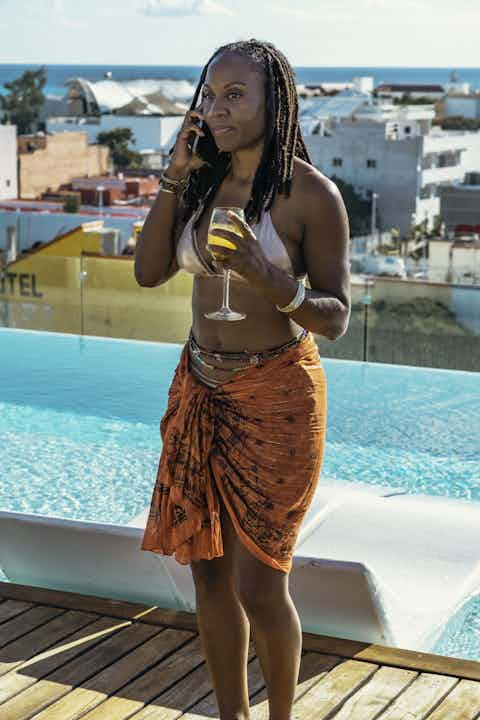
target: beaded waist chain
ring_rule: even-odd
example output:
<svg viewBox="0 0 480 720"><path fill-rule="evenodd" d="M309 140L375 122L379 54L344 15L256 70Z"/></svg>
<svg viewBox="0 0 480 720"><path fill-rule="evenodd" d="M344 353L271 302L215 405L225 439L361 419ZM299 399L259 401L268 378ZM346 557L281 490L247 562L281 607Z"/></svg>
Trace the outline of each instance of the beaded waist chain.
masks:
<svg viewBox="0 0 480 720"><path fill-rule="evenodd" d="M298 335L284 344L280 346L262 351L252 352L246 350L241 352L215 352L204 349L199 346L195 340L191 330L189 336L189 350L192 356L203 365L213 369L220 369L216 366L212 365L202 358L202 356L208 359L225 360L242 360L247 364L237 368L228 368L229 371L235 371L244 370L247 365L257 365L280 354L286 350L302 341L309 331L303 328Z"/></svg>

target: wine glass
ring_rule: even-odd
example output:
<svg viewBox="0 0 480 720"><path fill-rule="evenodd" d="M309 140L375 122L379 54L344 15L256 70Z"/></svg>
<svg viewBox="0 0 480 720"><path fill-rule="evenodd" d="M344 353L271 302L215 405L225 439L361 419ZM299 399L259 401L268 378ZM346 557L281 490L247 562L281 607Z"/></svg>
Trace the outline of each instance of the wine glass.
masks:
<svg viewBox="0 0 480 720"><path fill-rule="evenodd" d="M219 247L226 247L233 250L237 249L236 245L227 239L214 234L215 229L220 229L227 230L241 237L242 233L238 226L234 225L228 215L228 211L233 211L245 220L244 209L236 207L224 207L214 207L212 214L208 231L208 236L207 247L214 258L220 261L225 260L227 257L218 250ZM223 296L222 305L219 310L209 313L205 313L204 316L209 319L231 321L241 320L247 317L245 313L233 311L229 306L229 295L230 269L223 268Z"/></svg>

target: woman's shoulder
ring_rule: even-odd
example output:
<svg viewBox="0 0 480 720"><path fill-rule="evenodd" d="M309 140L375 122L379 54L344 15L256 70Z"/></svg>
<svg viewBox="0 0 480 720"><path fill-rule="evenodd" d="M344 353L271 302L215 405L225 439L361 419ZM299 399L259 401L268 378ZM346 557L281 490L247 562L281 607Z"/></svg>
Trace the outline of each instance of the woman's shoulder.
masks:
<svg viewBox="0 0 480 720"><path fill-rule="evenodd" d="M305 216L309 206L312 202L316 205L328 196L337 186L329 178L316 168L295 155L290 193L290 197L284 201L289 207L289 212L294 214L299 225L303 227Z"/></svg>
<svg viewBox="0 0 480 720"><path fill-rule="evenodd" d="M319 193L329 193L336 187L335 183L317 168L295 155L292 182L292 191L294 187L297 192L301 194L314 192Z"/></svg>

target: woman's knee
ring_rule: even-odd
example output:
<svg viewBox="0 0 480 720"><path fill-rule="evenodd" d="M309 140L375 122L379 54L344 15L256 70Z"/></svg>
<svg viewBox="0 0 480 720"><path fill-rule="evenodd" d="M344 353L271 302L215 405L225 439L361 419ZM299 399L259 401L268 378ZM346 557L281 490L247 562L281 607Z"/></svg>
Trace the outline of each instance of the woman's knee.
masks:
<svg viewBox="0 0 480 720"><path fill-rule="evenodd" d="M222 499L220 497L220 521L222 537L223 551L223 555L209 560L200 560L191 562L191 568L194 581L197 589L207 591L220 589L226 585L234 586L234 573L235 547L237 540L234 527Z"/></svg>
<svg viewBox="0 0 480 720"><path fill-rule="evenodd" d="M254 612L269 612L284 605L289 602L288 575L284 572L273 569L251 555L245 548L240 551L241 563L237 561L236 574L236 585L239 598L247 611Z"/></svg>

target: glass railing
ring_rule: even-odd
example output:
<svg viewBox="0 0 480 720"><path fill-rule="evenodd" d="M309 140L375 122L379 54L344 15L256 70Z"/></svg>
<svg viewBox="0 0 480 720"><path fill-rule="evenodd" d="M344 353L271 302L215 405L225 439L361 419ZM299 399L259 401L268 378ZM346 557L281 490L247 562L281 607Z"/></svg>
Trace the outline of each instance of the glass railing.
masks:
<svg viewBox="0 0 480 720"><path fill-rule="evenodd" d="M0 326L100 336L183 343L187 337L191 322L192 275L180 271L165 284L152 288L142 288L135 281L132 256L106 257L93 253L84 253L79 258L36 254L28 255L4 268L0 287ZM396 278L351 274L352 309L347 333L334 341L315 335L321 354L326 357L473 371L480 371L480 285L431 282L417 278L408 280Z"/></svg>
<svg viewBox="0 0 480 720"><path fill-rule="evenodd" d="M23 255L17 262L11 263L0 271L0 326L7 327L77 334L81 332L82 288L79 276L80 266L80 259L75 257L64 257L38 253L32 253Z"/></svg>

